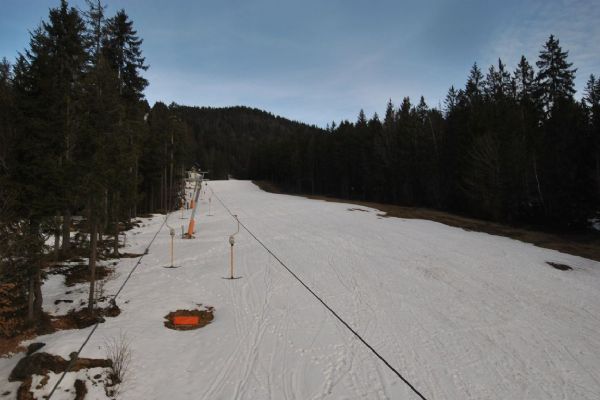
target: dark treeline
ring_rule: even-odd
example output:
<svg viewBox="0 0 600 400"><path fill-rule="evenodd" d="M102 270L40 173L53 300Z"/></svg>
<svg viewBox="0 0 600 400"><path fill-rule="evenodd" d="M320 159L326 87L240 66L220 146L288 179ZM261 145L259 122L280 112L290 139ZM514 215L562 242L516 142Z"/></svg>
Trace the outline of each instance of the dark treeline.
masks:
<svg viewBox="0 0 600 400"><path fill-rule="evenodd" d="M568 61L568 53L562 50L557 39L551 36L541 50L535 68L523 56L514 71L510 72L500 60L484 74L475 63L463 89L450 88L446 98L444 110L430 109L422 97L416 104L406 97L398 107L389 102L383 120L376 115L368 119L361 110L356 122L333 123L324 130L274 118L268 114L243 108L203 109L171 105L171 110L187 123L198 146L197 158L220 178L227 172L241 178L271 180L289 191L442 209L496 221L543 226L562 229L577 229L587 227L600 208L600 82L591 75L581 101L575 100L574 77L576 71Z"/></svg>
<svg viewBox="0 0 600 400"><path fill-rule="evenodd" d="M125 10L121 10L112 16L105 16L105 8L99 0L89 1L87 9L82 11L71 7L63 0L30 35L30 43L11 66L5 58L0 64L0 292L0 336L18 333L25 326L39 326L44 319L42 308L42 266L51 261L80 256L89 258L90 286L88 308L93 312L96 260L99 252L118 257L118 232L139 214L170 209L174 206L185 164L190 164L186 126L175 118L165 105L157 104L151 111L142 94L148 83L141 74L147 69L141 48L142 42ZM77 230L86 233L83 238L70 237L75 215L80 222ZM53 239L53 247L45 245Z"/></svg>
<svg viewBox="0 0 600 400"><path fill-rule="evenodd" d="M204 107L189 107L172 104L169 108L177 120L181 120L189 128L193 145L189 149L194 158L202 168L207 168L210 172L209 176L213 179L226 179L230 174L239 179L252 179L260 177L275 181L282 182L287 179L294 180L294 175L287 168L295 168L302 160L279 161L291 154L299 154L295 145L302 145L305 138L316 136L326 133L322 129L276 116L261 110L244 107L214 108Z"/></svg>

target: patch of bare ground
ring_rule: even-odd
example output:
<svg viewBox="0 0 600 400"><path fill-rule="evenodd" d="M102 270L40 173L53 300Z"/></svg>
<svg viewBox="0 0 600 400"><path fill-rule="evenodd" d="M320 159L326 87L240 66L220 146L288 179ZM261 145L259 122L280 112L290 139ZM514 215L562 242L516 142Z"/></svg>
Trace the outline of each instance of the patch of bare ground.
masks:
<svg viewBox="0 0 600 400"><path fill-rule="evenodd" d="M380 217L394 217L408 219L420 219L429 220L471 231L481 232L510 238L533 244L539 247L551 249L565 253L590 259L600 262L600 234L591 232L579 233L560 233L544 232L524 227L517 227L456 215L441 211L424 208L402 206L356 200L351 200L315 195L297 195L305 198L370 207L381 211ZM292 193L284 192L271 182L259 181L253 181L260 189L272 193L296 195Z"/></svg>
<svg viewBox="0 0 600 400"><path fill-rule="evenodd" d="M77 353L71 353L71 360L66 360L60 356L42 352L38 352L29 355L20 360L11 372L8 379L11 382L18 381L22 382L17 391L17 400L25 400L34 399L31 389L34 374L44 376L36 389L41 389L48 381L48 375L50 371L57 374L64 372L68 367L70 372L76 372L84 369L99 368L112 368L112 361L108 359L77 358ZM76 396L75 399L83 400L87 392L84 381L76 380L74 386Z"/></svg>
<svg viewBox="0 0 600 400"><path fill-rule="evenodd" d="M574 269L568 265L559 263L551 262L546 262L547 264L556 269L563 271L569 271Z"/></svg>
<svg viewBox="0 0 600 400"><path fill-rule="evenodd" d="M51 322L51 326L55 331L73 329L82 329L94 325L97 321L104 322L106 317L115 317L119 315L121 311L116 304L112 304L104 308L97 308L91 313L87 308L79 310L72 310L65 315L52 317Z"/></svg>
<svg viewBox="0 0 600 400"><path fill-rule="evenodd" d="M65 277L65 285L69 286L73 286L78 283L85 283L90 281L90 270L88 264L77 264L70 267L61 269L59 273L63 274ZM104 279L114 271L112 269L102 265L98 265L96 268L96 280L100 280Z"/></svg>
<svg viewBox="0 0 600 400"><path fill-rule="evenodd" d="M214 308L209 306L204 310L182 310L182 309L171 312L165 316L164 326L170 329L179 330L191 330L201 328L210 323L214 318L213 311L214 313Z"/></svg>
<svg viewBox="0 0 600 400"><path fill-rule="evenodd" d="M0 357L4 357L27 350L21 343L26 340L29 340L41 335L47 334L62 330L81 329L88 327L96 323L97 321L104 322L106 317L115 317L119 315L121 311L116 304L112 304L103 308L96 308L92 314L87 309L73 310L64 315L58 316L52 316L45 313L40 317L40 321L37 326L30 328L12 337L4 337L0 338Z"/></svg>
<svg viewBox="0 0 600 400"><path fill-rule="evenodd" d="M0 338L0 357L5 357L15 353L26 351L26 347L22 346L21 342L31 339L37 336L35 329L30 329L13 337L8 338L4 337Z"/></svg>

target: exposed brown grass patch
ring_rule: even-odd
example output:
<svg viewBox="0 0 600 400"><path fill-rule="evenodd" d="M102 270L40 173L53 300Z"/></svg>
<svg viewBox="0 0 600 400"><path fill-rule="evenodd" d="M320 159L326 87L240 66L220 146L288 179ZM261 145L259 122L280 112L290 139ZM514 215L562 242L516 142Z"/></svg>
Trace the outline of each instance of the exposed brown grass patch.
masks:
<svg viewBox="0 0 600 400"><path fill-rule="evenodd" d="M15 353L26 351L26 347L19 344L22 342L33 338L37 335L34 329L31 329L16 336L10 338L2 337L0 340L0 357L4 357L9 355Z"/></svg>
<svg viewBox="0 0 600 400"><path fill-rule="evenodd" d="M89 282L90 275L89 268L88 264L78 264L76 265L64 270L63 274L65 275L65 285L69 287L74 285L78 283L82 283ZM104 266L96 266L95 275L97 281L104 279L113 272L113 270Z"/></svg>
<svg viewBox="0 0 600 400"><path fill-rule="evenodd" d="M105 317L117 317L120 313L120 308L115 304L114 304L104 308L97 308L91 313L87 308L79 310L73 310L62 316L56 316L51 319L51 325L54 330L83 329L95 324L99 319L102 323Z"/></svg>
<svg viewBox="0 0 600 400"><path fill-rule="evenodd" d="M543 232L525 227L514 227L497 223L465 217L436 210L414 207L407 207L373 202L349 200L324 196L306 195L297 195L305 198L370 207L382 211L381 217L393 217L409 219L420 219L429 220L471 231L481 232L510 238L533 244L539 247L551 249L597 261L600 261L600 235L592 232L588 233L555 233ZM272 193L283 193L277 186L269 182L261 181L252 181L263 190Z"/></svg>

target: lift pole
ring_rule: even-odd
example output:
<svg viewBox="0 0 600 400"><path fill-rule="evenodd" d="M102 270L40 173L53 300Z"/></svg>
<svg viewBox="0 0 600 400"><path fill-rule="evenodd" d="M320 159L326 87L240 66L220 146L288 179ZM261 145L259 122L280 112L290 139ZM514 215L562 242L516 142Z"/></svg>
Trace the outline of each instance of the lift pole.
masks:
<svg viewBox="0 0 600 400"><path fill-rule="evenodd" d="M195 225L195 214L197 209L198 203L198 199L200 192L197 188L198 182L198 181L202 182L200 177L196 182L196 188L193 199L192 200L193 207L191 217L189 222L188 229L186 237L190 240L193 236Z"/></svg>
<svg viewBox="0 0 600 400"><path fill-rule="evenodd" d="M237 231L229 237L230 249L230 275L227 279L237 279L241 277L234 277L234 252L235 236L239 233L240 225L237 215L234 215L235 220L236 218L237 224Z"/></svg>

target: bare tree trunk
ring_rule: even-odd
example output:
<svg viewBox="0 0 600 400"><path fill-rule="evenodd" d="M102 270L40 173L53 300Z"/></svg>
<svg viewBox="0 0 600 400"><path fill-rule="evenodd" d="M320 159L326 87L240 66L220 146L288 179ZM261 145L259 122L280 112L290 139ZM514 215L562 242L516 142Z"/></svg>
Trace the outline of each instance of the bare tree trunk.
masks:
<svg viewBox="0 0 600 400"><path fill-rule="evenodd" d="M90 284L88 306L88 310L93 313L94 307L95 282L96 262L97 236L97 224L95 220L90 219L91 227L91 235L89 263L90 280Z"/></svg>
<svg viewBox="0 0 600 400"><path fill-rule="evenodd" d="M535 154L534 153L533 163L534 175L536 180L536 184L538 193L539 199L542 205L544 212L545 215L546 213L546 208L544 200L541 189L541 185L539 180L537 168L537 158Z"/></svg>
<svg viewBox="0 0 600 400"><path fill-rule="evenodd" d="M596 157L596 186L598 198L600 199L600 152L597 152ZM599 210L594 210L597 211Z"/></svg>
<svg viewBox="0 0 600 400"><path fill-rule="evenodd" d="M27 321L31 323L36 322L41 314L42 310L43 300L41 288L41 272L39 266L36 266L33 276L29 279L28 302L28 306Z"/></svg>
<svg viewBox="0 0 600 400"><path fill-rule="evenodd" d="M41 287L42 283L41 278L41 270L39 265L37 265L34 278L34 293L35 297L33 305L34 318L38 321L42 312L43 306L43 297Z"/></svg>
<svg viewBox="0 0 600 400"><path fill-rule="evenodd" d="M171 137L170 160L169 183L169 202L168 211L169 211L174 208L173 207L174 194L173 191L173 183L174 155L173 151L174 143L174 136L173 129L171 129Z"/></svg>
<svg viewBox="0 0 600 400"><path fill-rule="evenodd" d="M29 280L28 297L28 304L27 321L31 323L35 321L34 312L34 296L35 298L34 289L34 280L31 276Z"/></svg>
<svg viewBox="0 0 600 400"><path fill-rule="evenodd" d="M59 217L56 217L56 226L54 232L54 256L57 262L60 258L60 238L61 234L60 229L60 221Z"/></svg>
<svg viewBox="0 0 600 400"><path fill-rule="evenodd" d="M113 216L114 220L114 233L113 252L113 256L118 257L119 255L118 248L119 242L118 237L119 239L119 220L118 216L119 198L119 194L118 191L115 195Z"/></svg>
<svg viewBox="0 0 600 400"><path fill-rule="evenodd" d="M164 207L164 179L162 173L160 179L159 197L160 196L159 206L162 210Z"/></svg>
<svg viewBox="0 0 600 400"><path fill-rule="evenodd" d="M70 237L71 217L71 213L68 209L64 211L62 227L62 250L65 255L69 253L71 248L70 243Z"/></svg>
<svg viewBox="0 0 600 400"><path fill-rule="evenodd" d="M135 190L133 206L133 218L137 218L137 212L138 192L138 159L137 154L135 158L134 171L134 190Z"/></svg>
<svg viewBox="0 0 600 400"><path fill-rule="evenodd" d="M110 218L109 220L109 196L108 189L105 189L104 194L104 202L103 219L103 223L99 229L99 231L106 232L108 231Z"/></svg>
<svg viewBox="0 0 600 400"><path fill-rule="evenodd" d="M167 167L165 164L164 173L164 211L166 214L169 207L169 205L168 182Z"/></svg>

